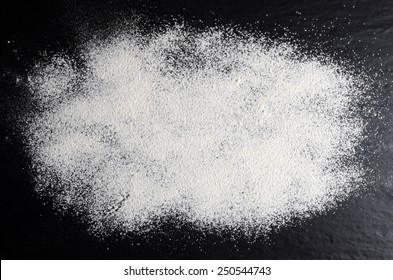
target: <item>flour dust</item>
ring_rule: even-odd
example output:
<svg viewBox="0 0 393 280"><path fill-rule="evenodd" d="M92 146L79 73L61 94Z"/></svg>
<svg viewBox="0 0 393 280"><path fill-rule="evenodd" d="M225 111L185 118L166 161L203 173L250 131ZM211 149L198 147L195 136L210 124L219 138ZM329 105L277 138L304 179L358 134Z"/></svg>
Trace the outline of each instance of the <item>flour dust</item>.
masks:
<svg viewBox="0 0 393 280"><path fill-rule="evenodd" d="M326 56L301 53L295 45L287 42L273 42L262 36L236 35L233 31L217 28L201 32L191 31L177 26L148 36L134 32L103 41L93 41L80 50L80 62L63 54L56 55L45 62L38 63L28 76L32 103L37 104L31 118L26 120L25 135L36 178L36 192L53 200L59 211L71 211L83 217L99 232L109 232L115 229L136 232L155 228L158 221L174 215L202 229L228 229L245 233L253 229L264 235L274 227L288 224L295 218L303 218L318 214L335 207L359 189L363 183L365 170L357 156L357 151L364 137L364 122L358 112L358 104L368 87L362 76L355 74Z"/></svg>

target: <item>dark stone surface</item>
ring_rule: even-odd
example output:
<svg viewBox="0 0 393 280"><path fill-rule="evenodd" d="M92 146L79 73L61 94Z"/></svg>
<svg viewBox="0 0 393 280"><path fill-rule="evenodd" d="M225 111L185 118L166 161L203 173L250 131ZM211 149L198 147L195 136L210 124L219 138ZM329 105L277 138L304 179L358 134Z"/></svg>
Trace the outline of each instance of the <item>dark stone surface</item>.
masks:
<svg viewBox="0 0 393 280"><path fill-rule="evenodd" d="M238 0L192 1L75 1L37 1L28 5L14 1L6 10L0 44L1 120L1 219L1 259L159 259L164 258L213 259L393 259L393 251L393 53L393 2L386 0L350 1L286 1L242 1ZM178 229L169 223L163 225L166 234L159 233L148 236L115 236L99 239L89 234L84 224L71 217L57 214L49 204L45 204L34 195L31 176L28 171L29 157L24 151L15 123L17 119L15 113L25 104L20 104L25 92L16 82L15 72L22 76L44 52L50 54L60 51L72 54L76 44L83 42L92 33L104 35L116 24L125 24L133 15L133 11L142 12L151 26L159 25L164 19L171 22L174 14L191 26L200 27L218 24L234 24L254 30L265 32L272 37L282 37L289 30L296 39L306 42L304 48L321 48L325 52L339 59L345 59L374 76L380 87L374 89L380 93L374 103L379 110L381 118L370 119L369 130L370 140L364 143L365 153L375 174L370 174L367 192L346 202L336 210L274 232L267 238L258 238L251 241L246 238L233 239L230 234L220 236L193 230L188 224Z"/></svg>

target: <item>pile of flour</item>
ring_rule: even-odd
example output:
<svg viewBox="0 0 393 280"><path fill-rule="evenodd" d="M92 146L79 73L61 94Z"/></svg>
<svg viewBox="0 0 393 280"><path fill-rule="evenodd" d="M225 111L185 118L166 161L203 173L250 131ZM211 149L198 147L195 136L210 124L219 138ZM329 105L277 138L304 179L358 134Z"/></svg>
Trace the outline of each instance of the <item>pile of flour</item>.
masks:
<svg viewBox="0 0 393 280"><path fill-rule="evenodd" d="M134 232L154 228L160 220L174 215L201 228L228 229L243 231L256 230L261 233L269 232L271 228L286 224L294 218L303 218L328 210L344 200L363 184L364 169L355 154L364 136L364 123L357 111L358 102L368 85L360 77L340 66L327 56L302 53L292 44L244 35L236 35L230 30L211 29L204 32L196 32L173 26L164 32L142 36L136 32L120 35L109 40L91 42L80 51L79 62L61 53L44 62L38 63L28 76L32 102L37 105L32 117L26 121L25 134L36 177L38 193L53 200L60 211L73 211L91 223L92 227L103 232L119 229Z"/></svg>

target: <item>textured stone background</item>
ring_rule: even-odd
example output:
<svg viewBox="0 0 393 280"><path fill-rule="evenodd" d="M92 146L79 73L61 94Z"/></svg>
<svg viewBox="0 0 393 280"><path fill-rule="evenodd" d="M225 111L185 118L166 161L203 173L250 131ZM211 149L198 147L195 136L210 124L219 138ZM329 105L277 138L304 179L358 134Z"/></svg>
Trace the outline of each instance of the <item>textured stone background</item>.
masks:
<svg viewBox="0 0 393 280"><path fill-rule="evenodd" d="M0 98L1 148L1 202L2 212L1 227L1 259L70 259L74 258L113 259L174 258L209 259L213 258L282 259L393 259L393 57L393 4L390 0L346 1L300 1L295 5L290 1L251 1L229 0L203 1L112 1L108 4L100 1L69 1L43 1L27 6L14 0L7 11L0 42L0 78L1 94ZM31 176L28 171L28 157L25 153L15 123L14 116L25 93L14 73L23 74L44 52L51 53L62 51L72 54L75 45L84 40L83 34L98 30L104 35L113 25L122 24L133 16L131 10L145 13L154 25L164 19L170 20L172 15L178 15L192 26L214 25L218 18L220 23L234 23L243 26L253 23L250 28L269 33L273 37L279 37L286 33L286 27L299 39L306 40L310 48L322 44L324 51L331 54L341 51L340 55L355 65L364 65L371 75L380 73L377 79L381 84L380 98L375 102L384 120L371 121L370 128L378 136L365 143L370 166L378 172L378 176L369 177L369 189L366 194L352 199L334 211L309 220L296 226L279 230L267 238L258 238L251 242L245 239L231 239L230 234L222 236L192 230L188 224L178 229L169 223L163 226L167 234L155 234L148 236L113 236L102 240L88 234L84 223L77 223L73 217L56 215L49 204L44 205L34 194Z"/></svg>

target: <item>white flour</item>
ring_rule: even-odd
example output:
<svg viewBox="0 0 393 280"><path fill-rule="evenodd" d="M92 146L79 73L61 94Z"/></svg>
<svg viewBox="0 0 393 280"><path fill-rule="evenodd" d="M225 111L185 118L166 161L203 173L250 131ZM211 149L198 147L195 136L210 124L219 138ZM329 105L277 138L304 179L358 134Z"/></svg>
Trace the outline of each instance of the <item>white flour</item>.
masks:
<svg viewBox="0 0 393 280"><path fill-rule="evenodd" d="M148 39L135 34L93 44L83 51L85 66L79 70L70 58L60 55L53 57L50 62L37 65L29 77L32 98L39 105L33 119L29 120L26 134L37 177L37 192L52 198L59 209L75 211L92 223L93 228L105 232L115 229L137 231L154 227L157 221L170 215L178 215L183 219L203 228L239 230L245 232L256 230L262 234L268 232L271 227L288 223L293 217L302 218L335 207L336 203L345 199L362 185L363 167L355 158L355 149L362 140L364 124L356 112L356 104L367 86L361 78L338 66L327 57L300 54L289 44L270 42L263 38L241 38L230 31L213 30L202 33L195 33L178 28L173 28L167 32L153 35Z"/></svg>

